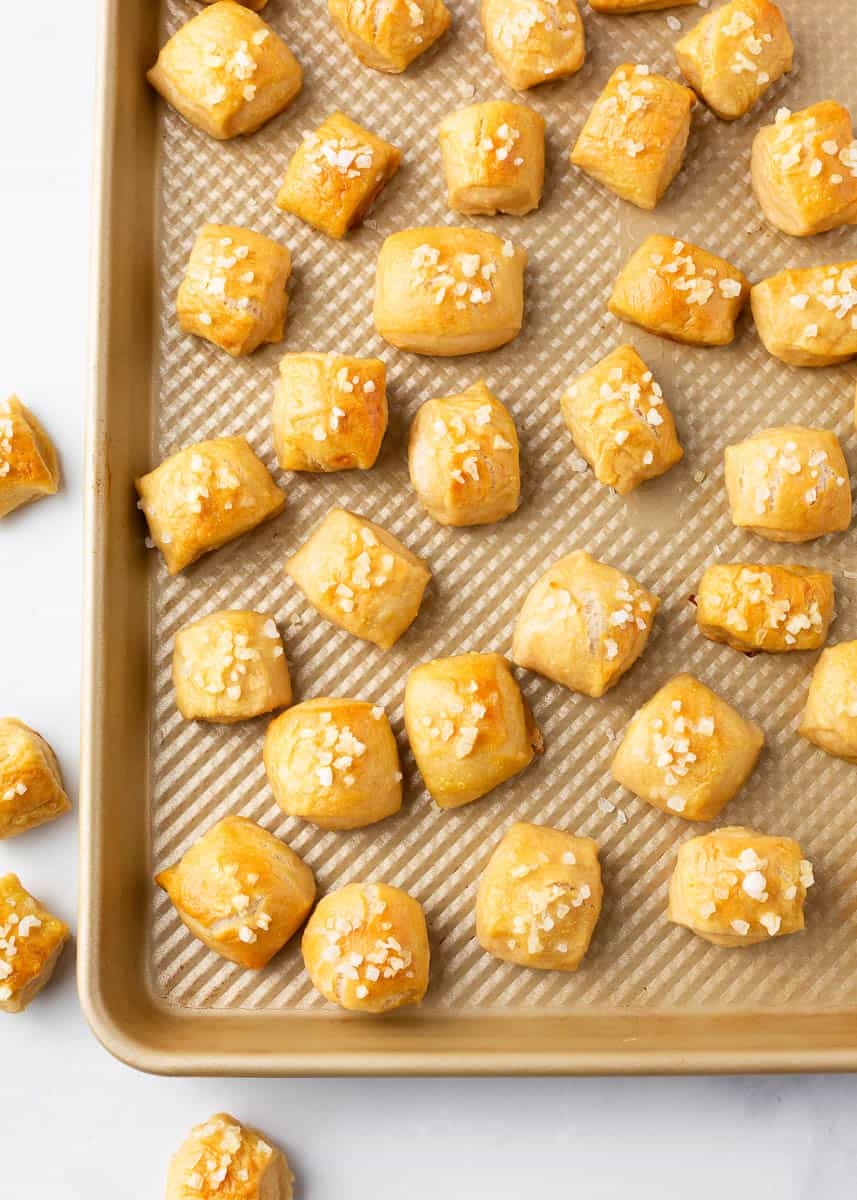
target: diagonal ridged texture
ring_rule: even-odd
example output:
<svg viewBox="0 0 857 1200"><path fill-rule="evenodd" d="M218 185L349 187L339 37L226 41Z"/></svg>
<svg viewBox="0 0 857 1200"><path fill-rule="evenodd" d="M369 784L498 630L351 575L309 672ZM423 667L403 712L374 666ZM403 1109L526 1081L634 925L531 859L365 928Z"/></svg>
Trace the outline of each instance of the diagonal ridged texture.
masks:
<svg viewBox="0 0 857 1200"><path fill-rule="evenodd" d="M401 77L385 77L359 66L333 31L322 2L306 12L274 0L264 13L307 69L304 91L289 110L252 138L218 145L167 112L162 117L158 398L152 462L202 436L242 432L273 469L269 412L278 357L286 350L313 349L382 356L388 367L391 424L379 464L372 472L288 478L289 506L279 518L171 580L153 557L153 871L176 859L205 828L227 812L251 816L288 841L313 866L321 888L372 876L406 888L425 905L432 937L433 973L427 1009L537 1012L631 1006L713 1008L857 1003L857 839L854 816L854 770L812 748L794 733L815 655L745 658L700 638L687 599L707 562L717 559L797 560L835 570L839 595L835 640L857 637L854 537L821 540L791 553L731 528L723 489L722 446L767 425L792 421L826 426L850 442L854 367L798 372L767 357L746 317L734 346L721 350L682 349L617 323L604 308L612 280L634 247L650 232L665 231L722 253L756 280L783 267L857 257L857 235L850 229L805 242L790 241L763 223L748 184L752 133L785 102L796 109L830 94L857 105L851 50L857 38L857 12L852 1L781 0L799 46L797 67L748 118L728 126L698 106L685 167L656 214L641 214L571 168L566 152L612 67L630 59L675 76L667 14L612 19L583 10L589 39L588 63L578 77L525 96L548 119L548 174L544 204L536 215L477 221L513 238L529 252L526 329L513 344L491 355L450 361L401 355L377 338L370 320L374 262L384 236L412 224L469 223L446 210L434 131L443 114L467 102L513 96L484 52L474 3L454 4L454 31ZM459 811L439 812L422 787L402 734L402 693L407 669L419 661L468 649L508 649L514 617L529 586L548 564L577 545L626 570L663 598L646 655L616 689L598 702L577 696L533 675L518 673L547 743L543 759L489 798ZM677 843L701 829L654 811L611 782L608 766L617 738L635 708L678 670L691 670L765 728L768 744L761 764L724 819L798 837L820 880L808 903L809 933L742 953L720 951L665 922L666 891ZM169 674L175 630L203 613L231 605L271 611L282 625L297 698L333 693L367 698L386 705L400 740L408 792L402 814L373 828L348 834L326 833L280 814L261 768L264 719L229 728L187 723L175 711ZM474 939L475 882L490 850L513 819L533 820L595 837L601 845L607 900L590 954L576 976L529 972L486 957ZM512 411L521 435L524 485L520 512L494 529L445 531L423 514L409 487L404 452L409 421L424 399L459 391L482 374ZM284 575L281 565L335 503L379 521L431 564L435 577L416 625L386 654L320 621ZM682 465L623 500L598 485L576 459L557 406L565 382L620 342L631 340L663 383L687 454ZM173 300L196 229L205 219L248 225L287 243L295 263L286 341L238 362L177 329ZM273 208L273 196L298 138L337 107L404 150L403 168L364 227L337 244ZM153 890L149 969L155 994L183 1008L332 1011L310 988L295 941L262 974L245 973L203 949L182 926L163 895ZM197 6L167 0L163 34L173 32ZM703 12L672 10L686 30Z"/></svg>

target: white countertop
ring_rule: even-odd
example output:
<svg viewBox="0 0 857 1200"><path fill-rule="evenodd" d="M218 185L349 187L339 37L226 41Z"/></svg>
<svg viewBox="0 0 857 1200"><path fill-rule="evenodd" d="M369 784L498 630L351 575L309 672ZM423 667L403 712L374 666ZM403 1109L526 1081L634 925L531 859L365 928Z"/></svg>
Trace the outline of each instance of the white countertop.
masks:
<svg viewBox="0 0 857 1200"><path fill-rule="evenodd" d="M644 1080L174 1080L145 1077L112 1060L91 1035L77 1006L73 949L66 951L55 980L25 1015L0 1021L0 1197L33 1200L142 1200L162 1196L166 1161L190 1125L223 1108L262 1128L288 1152L306 1200L434 1200L435 1196L519 1198L533 1188L552 1195L663 1197L835 1200L853 1196L857 1159L857 1080L847 1077ZM21 511L0 530L0 619L4 644L0 710L35 724L53 744L74 793L78 759L82 411L84 390L90 163L95 29L95 2L2 5L0 221L4 250L0 304L0 394L16 391L33 407L59 445L65 474L62 495ZM30 889L75 926L76 840L74 820L68 818L0 845L0 872L16 870Z"/></svg>

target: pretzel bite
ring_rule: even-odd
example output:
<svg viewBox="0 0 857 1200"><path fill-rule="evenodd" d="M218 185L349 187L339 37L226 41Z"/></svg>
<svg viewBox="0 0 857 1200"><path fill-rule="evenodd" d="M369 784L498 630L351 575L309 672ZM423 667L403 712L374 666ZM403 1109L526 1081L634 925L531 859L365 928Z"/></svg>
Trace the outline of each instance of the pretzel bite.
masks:
<svg viewBox="0 0 857 1200"><path fill-rule="evenodd" d="M218 0L186 22L163 47L147 78L152 86L188 122L219 141L255 131L289 105L302 87L302 69L284 41L252 10L256 4L248 6L229 0Z"/></svg>
<svg viewBox="0 0 857 1200"><path fill-rule="evenodd" d="M358 358L332 353L301 352L284 355L280 362L272 413L273 439L279 465L286 470L322 472L371 468L377 459L388 424L385 365L381 360Z"/></svg>
<svg viewBox="0 0 857 1200"><path fill-rule="evenodd" d="M229 724L254 717L291 704L292 694L289 673L281 637L274 619L266 614L247 610L229 610L211 613L176 633L173 657L173 677L177 707L185 718Z"/></svg>
<svg viewBox="0 0 857 1200"><path fill-rule="evenodd" d="M54 915L38 900L24 889L16 875L8 874L0 878L0 1011L16 1014L25 1010L50 979L70 932L65 923Z"/></svg>
<svg viewBox="0 0 857 1200"><path fill-rule="evenodd" d="M386 714L380 706L358 700L321 697L298 704L272 721L265 736L264 755L266 772L277 803L289 815L303 818L324 829L353 829L374 823L398 812L402 801L402 778L396 741Z"/></svg>
<svg viewBox="0 0 857 1200"><path fill-rule="evenodd" d="M427 355L450 356L486 351L500 347L518 336L523 322L525 252L491 233L474 228L424 227L393 234L385 240L377 262L373 316L378 334L397 348Z"/></svg>
<svg viewBox="0 0 857 1200"><path fill-rule="evenodd" d="M451 21L450 13L441 0L328 0L328 9L338 32L360 62L383 73L401 73L418 57L429 49L447 30Z"/></svg>
<svg viewBox="0 0 857 1200"><path fill-rule="evenodd" d="M176 300L176 308L182 330L203 338L235 357L250 354L264 343L276 343L283 339L288 301L286 287L291 271L291 258L288 250L276 242L251 230L234 226L207 224L198 233Z"/></svg>
<svg viewBox="0 0 857 1200"><path fill-rule="evenodd" d="M285 212L291 213L333 238L341 238L367 214L400 165L401 153L397 148L363 128L340 111L335 111L317 130L306 133L290 161L276 200L277 207Z"/></svg>
<svg viewBox="0 0 857 1200"><path fill-rule="evenodd" d="M64 788L59 766L53 750L40 734L15 718L0 718L0 839L16 836L57 818L70 810L71 804Z"/></svg>
<svg viewBox="0 0 857 1200"><path fill-rule="evenodd" d="M724 120L734 120L746 114L773 84L792 68L794 47L782 11L770 0L732 0L703 17L699 24L676 44L675 51L679 67L688 82L717 116Z"/></svg>
<svg viewBox="0 0 857 1200"><path fill-rule="evenodd" d="M432 572L395 537L376 524L346 510L337 508L332 510L299 551L286 561L286 571L321 615L350 633L388 650L415 620Z"/></svg>
<svg viewBox="0 0 857 1200"><path fill-rule="evenodd" d="M637 711L629 724L612 763L612 777L654 807L689 820L713 820L725 805L741 790L753 770L764 743L762 731L694 677L684 673L673 678Z"/></svg>
<svg viewBox="0 0 857 1200"><path fill-rule="evenodd" d="M513 662L578 692L597 698L612 688L644 651L660 600L628 575L578 550L558 560L537 580L526 597L516 623L512 651Z"/></svg>
<svg viewBox="0 0 857 1200"><path fill-rule="evenodd" d="M842 363L857 355L857 260L827 266L783 271L753 286L751 296L752 311L758 333L769 354L793 366L820 367Z"/></svg>
<svg viewBox="0 0 857 1200"><path fill-rule="evenodd" d="M600 914L603 892L597 845L592 839L577 837L553 828L519 822L512 825L494 850L480 878L476 907L477 937L484 950L498 958L527 967L572 972L578 968L587 951Z"/></svg>
<svg viewBox="0 0 857 1200"><path fill-rule="evenodd" d="M652 71L646 65L626 63L615 70L588 117L571 153L571 162L619 196L646 210L654 209L681 168L691 125L691 112L697 100L689 89Z"/></svg>
<svg viewBox="0 0 857 1200"><path fill-rule="evenodd" d="M316 884L311 869L286 844L254 822L242 817L228 815L209 829L186 852L176 864L157 873L154 881L167 893L180 918L195 937L220 956L249 969L261 969L277 954L302 924L313 905Z"/></svg>
<svg viewBox="0 0 857 1200"><path fill-rule="evenodd" d="M136 481L140 509L145 513L152 540L161 552L170 574L177 574L201 556L240 536L281 511L286 503L285 493L277 487L265 466L242 437L222 437L196 443L167 458L156 468Z"/></svg>
<svg viewBox="0 0 857 1200"><path fill-rule="evenodd" d="M857 641L849 641L824 649L815 666L799 731L806 738L830 754L857 763Z"/></svg>
<svg viewBox="0 0 857 1200"><path fill-rule="evenodd" d="M307 924L302 941L302 950L306 968L314 986L329 1001L347 1010L376 1014L420 1003L426 992L429 978L430 952L426 923L421 905L403 890L378 882L349 884L324 896Z"/></svg>
<svg viewBox="0 0 857 1200"><path fill-rule="evenodd" d="M612 314L661 336L682 343L707 346L727 345L734 340L736 321L750 293L750 283L743 274L725 260L683 241L660 235L647 237L617 277L608 307Z"/></svg>
<svg viewBox="0 0 857 1200"><path fill-rule="evenodd" d="M851 496L847 465L836 435L829 431L798 426L784 426L763 431L740 443L725 448L725 479L733 524L749 529L771 541L797 543L848 529L851 519Z"/></svg>
<svg viewBox="0 0 857 1200"><path fill-rule="evenodd" d="M167 1180L166 1200L293 1200L293 1177L287 1161L281 1151L273 1147L254 1129L247 1127L228 1114L220 1113L194 1128L171 1160Z"/></svg>
<svg viewBox="0 0 857 1200"><path fill-rule="evenodd" d="M56 493L59 488L60 476L58 458L50 437L37 419L15 395L6 400L0 400L0 519L23 505Z"/></svg>
<svg viewBox="0 0 857 1200"><path fill-rule="evenodd" d="M572 75L581 69L585 58L585 31L576 0L481 0L481 18L486 48L510 86L520 92L542 83Z"/></svg>
<svg viewBox="0 0 857 1200"><path fill-rule="evenodd" d="M781 565L734 563L708 566L701 580L695 598L698 628L705 637L746 653L766 652L771 653L819 649L824 643L833 614L834 596L833 577L827 572L793 564Z"/></svg>
<svg viewBox="0 0 857 1200"><path fill-rule="evenodd" d="M440 524L454 526L483 525L502 520L517 509L520 496L519 448L515 425L509 412L481 380L458 395L427 401L418 411L411 428L408 462L412 485L424 506Z"/></svg>
<svg viewBox="0 0 857 1200"><path fill-rule="evenodd" d="M461 213L493 215L498 212L516 215L526 214L539 206L543 189L545 153L544 118L529 106L502 101L492 101L469 106L449 114L440 125L438 133L447 188L447 200L450 208Z"/></svg>
<svg viewBox="0 0 857 1200"><path fill-rule="evenodd" d="M622 345L569 385L561 400L562 415L577 449L591 466L598 481L613 488L620 494L626 494L647 480L662 475L683 457L671 412L664 399L662 388L632 345Z"/></svg>
<svg viewBox="0 0 857 1200"><path fill-rule="evenodd" d="M722 947L744 947L803 930L805 925L803 907L807 890L814 882L812 865L804 859L799 844L791 838L766 835L744 827L726 827L687 841L680 846L669 892L668 920L687 928L707 941Z"/></svg>
<svg viewBox="0 0 857 1200"><path fill-rule="evenodd" d="M779 109L776 122L761 129L754 139L752 153L752 184L757 199L767 220L785 233L800 237L810 236L857 222L857 143L854 139L850 114L841 104L826 100L792 116L786 108Z"/></svg>
<svg viewBox="0 0 857 1200"><path fill-rule="evenodd" d="M405 722L409 741L426 787L441 808L459 807L478 799L524 769L542 748L541 738L526 703L504 657L496 654L468 653L423 664L410 671L405 690Z"/></svg>

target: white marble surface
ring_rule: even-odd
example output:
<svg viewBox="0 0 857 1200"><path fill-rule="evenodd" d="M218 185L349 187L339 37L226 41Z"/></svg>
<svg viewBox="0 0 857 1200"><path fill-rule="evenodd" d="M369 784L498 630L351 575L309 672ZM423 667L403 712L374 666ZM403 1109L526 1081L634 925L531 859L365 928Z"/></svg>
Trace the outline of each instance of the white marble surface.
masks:
<svg viewBox="0 0 857 1200"><path fill-rule="evenodd" d="M71 951L66 953L55 983L25 1016L0 1020L0 1198L36 1200L140 1200L162 1196L166 1159L189 1125L222 1107L260 1125L289 1152L305 1200L428 1200L437 1196L516 1198L528 1192L593 1199L621 1196L801 1200L853 1198L857 1171L857 1080L848 1077L686 1080L314 1081L168 1080L144 1077L113 1061L96 1043L79 1014ZM17 390L44 420L62 452L65 481L62 494L6 521L0 534L0 627L4 631L0 709L35 723L57 748L68 780L77 777L82 403L84 383L91 127L95 26L94 0L13 4L4 0L0 27L4 52L0 84L0 235L3 247L0 293L0 392ZM0 873L11 869L74 926L77 844L74 820L68 819L0 846Z"/></svg>

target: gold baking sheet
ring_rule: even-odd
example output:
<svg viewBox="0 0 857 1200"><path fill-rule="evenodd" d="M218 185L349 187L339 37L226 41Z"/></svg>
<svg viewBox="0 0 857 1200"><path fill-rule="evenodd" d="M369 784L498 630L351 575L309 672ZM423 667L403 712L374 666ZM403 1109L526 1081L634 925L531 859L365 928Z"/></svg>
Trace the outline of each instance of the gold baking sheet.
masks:
<svg viewBox="0 0 857 1200"><path fill-rule="evenodd" d="M289 0L271 0L264 14L305 66L305 87L292 107L252 137L219 144L190 128L147 90L142 75L164 39L199 8L189 0L166 0L159 12L129 0L103 0L101 151L89 460L87 684L85 689L81 993L95 1031L116 1054L146 1069L224 1073L830 1069L857 1065L857 870L853 768L814 749L794 733L816 655L744 657L700 638L688 600L706 563L717 560L800 561L835 571L838 595L833 641L857 637L854 533L785 549L731 528L723 486L722 447L767 425L794 422L834 428L854 465L851 418L855 367L796 371L767 356L745 316L733 347L709 350L675 346L620 323L605 311L614 275L647 233L667 232L726 256L755 281L782 268L857 257L857 232L845 229L800 243L765 225L748 186L751 136L784 102L794 109L833 96L857 111L857 9L851 0L781 0L797 45L797 65L746 119L726 125L698 105L684 169L655 213L640 213L571 168L566 154L600 88L619 61L639 61L676 78L668 14L688 30L704 13L695 7L621 18L584 11L589 53L581 74L524 96L548 121L548 166L543 207L524 218L465 218L447 211L434 129L447 111L477 100L515 97L483 50L476 3L452 2L454 30L401 77L383 76L358 65L331 27L323 2L299 11ZM402 731L402 696L407 670L422 660L468 650L508 651L514 619L528 587L547 565L577 546L631 573L664 601L644 658L603 700L580 697L525 671L517 674L545 738L545 756L500 790L460 811L440 812L422 787ZM376 1022L343 1016L312 991L295 941L258 975L221 961L192 938L150 878L226 812L252 817L286 840L314 867L321 889L371 876L407 889L425 905L432 941L432 985L421 1009ZM804 934L735 954L718 949L665 922L666 889L677 844L704 828L657 812L611 782L608 764L627 719L672 673L690 670L764 727L768 746L749 784L723 819L797 837L817 869ZM174 706L170 673L173 634L187 621L224 606L272 611L282 628L297 698L350 694L386 705L401 744L407 797L400 815L360 832L326 833L280 813L266 784L261 755L265 719L227 728L184 722ZM386 234L415 224L474 224L506 234L529 252L524 332L500 352L447 360L400 354L373 333L371 302L375 257ZM576 975L532 972L489 958L474 940L475 882L492 846L515 818L549 824L599 840L606 887L604 908L589 955ZM144 547L145 529L134 505L132 479L168 454L203 436L243 433L289 491L281 516L173 579ZM421 511L408 482L405 453L409 422L424 399L460 391L481 375L513 413L522 443L523 499L515 516L489 529L444 530ZM435 574L418 621L390 652L382 652L321 621L283 574L282 564L334 504L349 507L382 524L427 561ZM300 348L380 356L387 363L391 421L380 459L372 472L288 476L276 470L268 418L279 355ZM624 499L599 486L575 454L558 409L564 383L625 340L634 343L663 385L686 452L682 464ZM173 300L196 229L206 220L247 225L286 243L294 260L286 341L238 361L178 330ZM403 166L364 227L337 243L273 208L273 197L296 141L337 107L403 150Z"/></svg>

